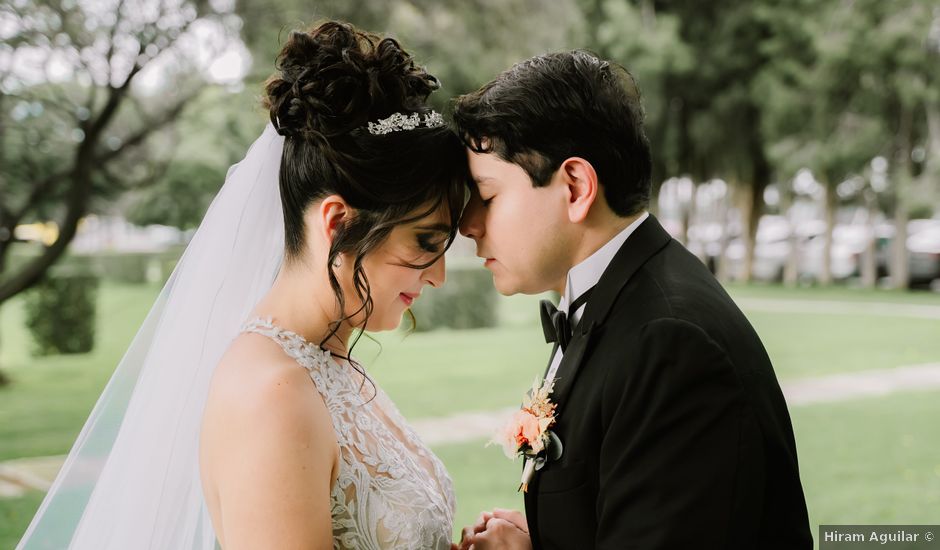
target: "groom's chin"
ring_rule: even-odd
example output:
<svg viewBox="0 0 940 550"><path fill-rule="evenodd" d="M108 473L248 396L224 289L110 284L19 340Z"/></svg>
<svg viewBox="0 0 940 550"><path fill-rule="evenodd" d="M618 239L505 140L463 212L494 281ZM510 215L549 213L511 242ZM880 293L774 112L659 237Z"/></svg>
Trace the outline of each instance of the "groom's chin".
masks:
<svg viewBox="0 0 940 550"><path fill-rule="evenodd" d="M498 293L504 296L511 296L519 293L520 291L517 284L504 275L501 276L494 273L492 274L493 280L493 285Z"/></svg>

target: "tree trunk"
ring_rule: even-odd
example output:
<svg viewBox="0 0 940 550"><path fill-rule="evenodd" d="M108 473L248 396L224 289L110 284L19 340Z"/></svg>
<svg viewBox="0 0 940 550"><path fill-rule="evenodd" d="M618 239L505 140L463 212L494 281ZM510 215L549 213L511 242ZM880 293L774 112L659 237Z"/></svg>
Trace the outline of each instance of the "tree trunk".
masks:
<svg viewBox="0 0 940 550"><path fill-rule="evenodd" d="M928 164L933 165L940 163L940 110L934 105L926 105L925 110L927 117L928 137Z"/></svg>
<svg viewBox="0 0 940 550"><path fill-rule="evenodd" d="M3 368L2 361L0 361L0 387L3 387L7 385L11 382L10 378L4 373ZM2 350L2 330L0 330L0 350ZM0 311L0 321L2 321L2 311ZM2 323L0 323L0 328L2 328Z"/></svg>
<svg viewBox="0 0 940 550"><path fill-rule="evenodd" d="M864 198L866 205L866 241L865 248L860 258L861 283L864 288L871 289L875 288L877 281L876 246L877 238L875 231L876 201L873 190L867 188L864 193Z"/></svg>
<svg viewBox="0 0 940 550"><path fill-rule="evenodd" d="M650 198L648 208L648 212L652 215L658 217L659 215L659 210L658 205L659 195L661 192L661 183L659 184L652 184Z"/></svg>
<svg viewBox="0 0 940 550"><path fill-rule="evenodd" d="M752 217L752 202L753 187L745 184L740 186L739 191L736 198L740 213L740 217L742 229L741 236L744 246L744 254L741 275L741 281L747 284L751 282L753 274L754 248L754 237L756 234L756 229L752 232L750 221Z"/></svg>
<svg viewBox="0 0 940 550"><path fill-rule="evenodd" d="M745 186L741 203L742 207L742 214L743 232L745 247L744 268L742 279L745 283L750 283L753 278L753 268L756 250L756 238L763 205L763 186L757 183L751 183Z"/></svg>
<svg viewBox="0 0 940 550"><path fill-rule="evenodd" d="M730 242L730 233L729 229L732 210L731 206L736 200L737 194L737 185L730 182L728 182L725 195L719 206L719 210L717 218L722 223L718 258L718 263L716 276L720 282L727 283L731 277L730 268L727 256L728 246Z"/></svg>
<svg viewBox="0 0 940 550"><path fill-rule="evenodd" d="M899 118L899 128L896 139L895 164L893 182L895 203L894 211L895 234L892 246L891 284L894 289L909 289L909 261L906 243L907 238L908 208L907 196L912 176L912 166L911 155L913 147L912 131L913 123L913 112L909 109L902 109Z"/></svg>
<svg viewBox="0 0 940 550"><path fill-rule="evenodd" d="M748 153L750 164L746 210L746 214L743 218L746 230L746 244L744 280L749 283L752 279L753 266L755 255L756 239L759 223L764 211L764 193L771 180L772 169L764 151L764 142L760 127L761 111L754 105L749 105L746 110L749 114L748 118L750 122L749 126Z"/></svg>
<svg viewBox="0 0 940 550"><path fill-rule="evenodd" d="M697 196L698 185L694 181L690 184L692 185L690 198L687 204L682 205L681 212L681 232L680 236L682 244L688 246L689 240L689 228L695 220L696 207L697 203Z"/></svg>
<svg viewBox="0 0 940 550"><path fill-rule="evenodd" d="M826 227L825 228L821 270L819 279L819 283L824 286L830 286L833 281L831 265L832 261L833 235L836 223L837 202L836 183L831 181L827 181L823 183L825 188L824 211Z"/></svg>
<svg viewBox="0 0 940 550"><path fill-rule="evenodd" d="M0 282L0 304L41 281L46 272L66 251L69 244L77 233L78 225L81 219L85 215L90 198L93 182L91 175L91 158L82 153L90 152L90 148L83 143L79 150L74 170L70 177L71 186L65 199L65 216L60 225L59 234L55 242L45 248L42 254L30 261L10 277Z"/></svg>
<svg viewBox="0 0 940 550"><path fill-rule="evenodd" d="M788 238L789 250L783 273L783 285L790 288L796 287L799 281L799 243L795 229L795 225L792 218L793 214L793 194L788 190L781 190L781 210L784 214L787 220L789 233Z"/></svg>
<svg viewBox="0 0 940 550"><path fill-rule="evenodd" d="M907 227L908 217L905 205L900 200L896 206L894 215L895 219L895 234L892 246L892 254L891 283L893 288L900 289L905 289L909 287L909 276L908 257L906 245L907 235Z"/></svg>

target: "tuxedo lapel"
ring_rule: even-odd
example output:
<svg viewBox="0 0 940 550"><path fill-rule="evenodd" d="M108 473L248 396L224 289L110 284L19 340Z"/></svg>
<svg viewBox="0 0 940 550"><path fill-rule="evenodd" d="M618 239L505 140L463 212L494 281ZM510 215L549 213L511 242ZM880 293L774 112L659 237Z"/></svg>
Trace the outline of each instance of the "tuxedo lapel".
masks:
<svg viewBox="0 0 940 550"><path fill-rule="evenodd" d="M551 368L551 366L554 360L555 355L559 347L557 341L553 346L546 368L543 374L543 381L547 376Z"/></svg>
<svg viewBox="0 0 940 550"><path fill-rule="evenodd" d="M623 244L602 275L587 304L581 324L587 327L592 324L601 325L606 318L618 295L637 271L655 254L667 245L672 239L654 216L650 215Z"/></svg>
<svg viewBox="0 0 940 550"><path fill-rule="evenodd" d="M573 384L585 354L589 346L594 327L593 323L584 330L579 329L585 325L582 322L563 353L559 367L556 373L555 384L552 394L552 401L557 404L561 404Z"/></svg>
<svg viewBox="0 0 940 550"><path fill-rule="evenodd" d="M586 352L596 331L596 327L602 324L617 296L635 273L647 260L671 241L671 236L664 230L654 216L650 215L623 244L602 275L588 300L584 314L564 353L556 375L556 382L551 398L562 410L564 401L575 382Z"/></svg>

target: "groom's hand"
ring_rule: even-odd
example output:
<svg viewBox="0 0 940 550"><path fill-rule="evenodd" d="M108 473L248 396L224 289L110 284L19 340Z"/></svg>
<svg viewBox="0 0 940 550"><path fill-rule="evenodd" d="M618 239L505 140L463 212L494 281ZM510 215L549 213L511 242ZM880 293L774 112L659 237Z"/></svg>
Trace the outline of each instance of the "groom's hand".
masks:
<svg viewBox="0 0 940 550"><path fill-rule="evenodd" d="M484 511L480 515L474 525L466 527L462 530L462 536L458 550L470 550L472 544L472 540L475 535L486 530L486 523L493 517L493 513Z"/></svg>
<svg viewBox="0 0 940 550"><path fill-rule="evenodd" d="M501 509L496 509L491 513L483 512L475 525L464 529L459 550L531 550L532 546L525 517L521 512Z"/></svg>
<svg viewBox="0 0 940 550"><path fill-rule="evenodd" d="M528 524L525 515L520 511L495 508L492 514L493 517L505 520L511 523L523 531L528 534Z"/></svg>

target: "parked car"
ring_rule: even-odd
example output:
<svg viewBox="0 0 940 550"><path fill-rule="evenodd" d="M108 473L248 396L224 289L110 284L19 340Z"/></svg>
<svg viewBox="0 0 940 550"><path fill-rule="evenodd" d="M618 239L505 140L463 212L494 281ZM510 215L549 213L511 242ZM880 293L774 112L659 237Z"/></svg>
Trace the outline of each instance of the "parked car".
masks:
<svg viewBox="0 0 940 550"><path fill-rule="evenodd" d="M825 223L821 220L811 220L798 223L793 229L785 217L769 215L762 217L757 229L752 276L756 280L781 281L793 244L797 247L798 276L804 280L819 280L822 274L825 245ZM911 284L940 284L940 220L918 220L909 222L907 246L909 251ZM869 238L869 226L860 224L839 224L834 229L830 258L830 272L833 279L838 281L860 276L862 260ZM689 230L688 249L703 259L715 273L721 253L722 228L720 224L713 223L693 226ZM895 230L891 223L880 222L874 226L876 268L878 277L888 276ZM745 244L738 226L728 228L728 245L724 260L729 262L728 273L732 279L743 279Z"/></svg>
<svg viewBox="0 0 940 550"><path fill-rule="evenodd" d="M911 285L927 284L933 286L939 284L940 278L940 220L929 220L936 223L926 224L910 234L906 242L909 253L910 271L910 281Z"/></svg>

